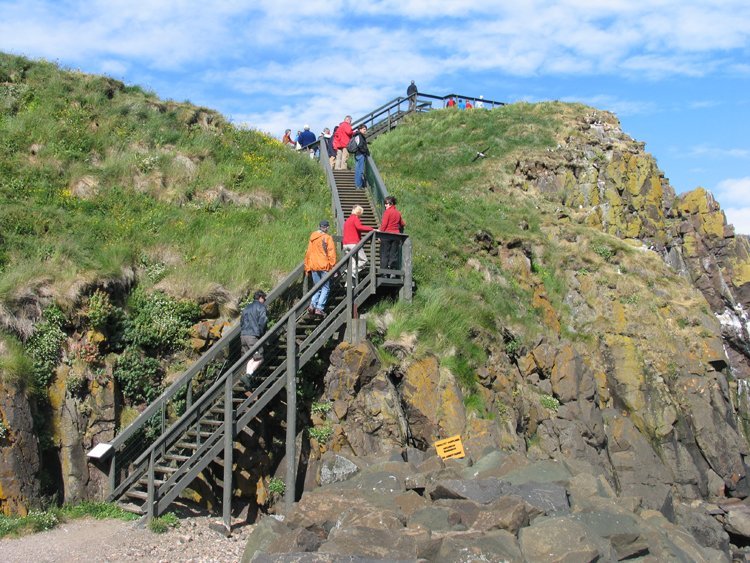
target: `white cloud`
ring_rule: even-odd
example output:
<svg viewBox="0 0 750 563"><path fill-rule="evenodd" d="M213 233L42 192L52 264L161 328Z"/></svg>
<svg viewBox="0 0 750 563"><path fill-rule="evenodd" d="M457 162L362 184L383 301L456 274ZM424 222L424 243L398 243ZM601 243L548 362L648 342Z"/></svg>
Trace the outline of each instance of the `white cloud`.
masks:
<svg viewBox="0 0 750 563"><path fill-rule="evenodd" d="M691 158L696 157L724 158L743 159L750 158L750 149L738 148L724 148L707 145L698 145L688 149L687 156Z"/></svg>
<svg viewBox="0 0 750 563"><path fill-rule="evenodd" d="M746 177L721 180L712 191L716 197L720 202L724 202L729 206L736 206L750 208L750 176Z"/></svg>
<svg viewBox="0 0 750 563"><path fill-rule="evenodd" d="M736 233L750 234L750 176L746 177L725 179L718 183L715 188L711 191L725 213L728 223L734 224Z"/></svg>
<svg viewBox="0 0 750 563"><path fill-rule="evenodd" d="M735 229L735 233L740 234L750 235L750 206L745 207L729 207L724 210L728 223L734 225Z"/></svg>

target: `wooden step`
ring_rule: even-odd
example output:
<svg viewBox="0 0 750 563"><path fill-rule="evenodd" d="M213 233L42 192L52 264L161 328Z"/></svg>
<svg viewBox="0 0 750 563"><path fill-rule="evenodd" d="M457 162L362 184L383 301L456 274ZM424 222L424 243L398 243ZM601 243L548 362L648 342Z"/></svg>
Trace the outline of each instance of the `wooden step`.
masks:
<svg viewBox="0 0 750 563"><path fill-rule="evenodd" d="M211 432L202 431L199 433L194 430L190 430L185 433L185 435L193 437L200 435L201 438L207 438L211 437L213 433Z"/></svg>
<svg viewBox="0 0 750 563"><path fill-rule="evenodd" d="M167 473L171 474L177 471L178 469L179 468L168 466L162 466L156 465L154 468L154 472L157 473L163 473L167 474Z"/></svg>
<svg viewBox="0 0 750 563"><path fill-rule="evenodd" d="M134 490L133 491L132 489L125 492L126 497L139 499L144 501L148 499L148 493L144 491Z"/></svg>
<svg viewBox="0 0 750 563"><path fill-rule="evenodd" d="M127 512L139 515L145 514L144 513L142 506L133 503L127 502L118 502L117 505L118 507Z"/></svg>
<svg viewBox="0 0 750 563"><path fill-rule="evenodd" d="M164 480L154 479L154 485L158 487L162 485L167 481ZM148 485L148 480L147 478L143 478L136 482L147 487Z"/></svg>
<svg viewBox="0 0 750 563"><path fill-rule="evenodd" d="M196 450L200 447L199 445L192 443L186 442L180 441L182 442L178 442L172 447L183 449L187 449L195 451Z"/></svg>
<svg viewBox="0 0 750 563"><path fill-rule="evenodd" d="M191 457L179 454L168 453L163 456L163 459L168 460L176 461L179 462L183 462L189 460L190 458Z"/></svg>

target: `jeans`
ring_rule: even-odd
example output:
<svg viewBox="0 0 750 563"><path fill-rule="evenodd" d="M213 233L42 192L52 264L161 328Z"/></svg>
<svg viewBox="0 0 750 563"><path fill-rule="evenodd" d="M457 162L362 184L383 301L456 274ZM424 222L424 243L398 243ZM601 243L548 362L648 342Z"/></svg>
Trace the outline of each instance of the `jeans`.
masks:
<svg viewBox="0 0 750 563"><path fill-rule="evenodd" d="M327 302L330 290L330 279L312 296L311 307L323 311ZM315 286L328 272L326 271L311 271L313 283Z"/></svg>
<svg viewBox="0 0 750 563"><path fill-rule="evenodd" d="M365 155L357 153L355 156L355 187L359 189L364 189L364 177Z"/></svg>

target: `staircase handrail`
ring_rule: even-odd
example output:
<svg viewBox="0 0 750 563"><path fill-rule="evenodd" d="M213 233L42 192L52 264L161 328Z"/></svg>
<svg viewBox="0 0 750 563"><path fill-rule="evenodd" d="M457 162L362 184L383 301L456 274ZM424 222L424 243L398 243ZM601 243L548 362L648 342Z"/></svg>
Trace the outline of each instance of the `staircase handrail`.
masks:
<svg viewBox="0 0 750 563"><path fill-rule="evenodd" d="M326 143L320 143L320 162L323 168L328 184L331 188L332 200L332 204L334 212L334 219L336 223L336 232L343 235L343 227L345 219L343 209L337 189L333 189L336 184L332 169L331 169L328 151Z"/></svg>
<svg viewBox="0 0 750 563"><path fill-rule="evenodd" d="M114 438L109 444L112 448L112 452L116 453L124 447L128 440L142 428L155 416L162 412L169 400L173 398L185 388L189 386L196 375L220 354L224 352L239 335L240 330L239 319L227 329L220 339L213 344L209 349L175 381L161 393L159 397L150 403L143 412ZM304 263L300 263L267 295L266 302L267 306L271 304L288 290L299 277L304 268ZM163 433L163 428L159 434Z"/></svg>
<svg viewBox="0 0 750 563"><path fill-rule="evenodd" d="M408 102L408 98L400 97L396 97L370 112L352 122L352 128L356 129L357 126L363 123L367 123L374 120L374 117L378 116L400 105L401 103Z"/></svg>
<svg viewBox="0 0 750 563"><path fill-rule="evenodd" d="M507 105L507 103L488 99L484 98L476 98L476 97L458 94L449 94L438 99L446 101L450 98L469 100L472 100L476 102L482 102L483 104L491 106L490 109L501 106Z"/></svg>
<svg viewBox="0 0 750 563"><path fill-rule="evenodd" d="M372 199L377 217L381 219L385 209L384 200L389 195L383 180L372 156L368 155L366 159L365 170L366 185Z"/></svg>
<svg viewBox="0 0 750 563"><path fill-rule="evenodd" d="M231 374L234 380L240 370L257 351L265 345L278 332L286 331L289 318L307 307L306 303L311 300L312 296L326 283L348 266L350 258L355 255L367 242L377 235L376 230L368 233L352 250L339 260L337 264L294 305L244 354L212 384L210 388L175 422L135 461L135 465L139 465L149 457L150 451L170 446L169 441L178 428L180 432L174 441L180 439L183 428L190 425L196 414L200 417L206 410L201 408L210 398L213 404L217 396L223 395L226 380Z"/></svg>
<svg viewBox="0 0 750 563"><path fill-rule="evenodd" d="M286 324L287 346L287 360L275 368L254 391L255 399L249 398L236 406L230 401L234 380L229 380L229 373L242 366L244 359L226 373L224 386L223 403L225 411L224 422L200 443L200 447L166 481L157 486L153 478L156 461L154 451L171 447L167 443L155 444L148 462L149 479L148 512L149 516L158 515L177 496L187 483L191 482L223 448L229 447L237 433L269 403L272 398L291 383L292 389L286 392L294 396L294 377L290 380L288 372L286 378L280 377L293 364L295 372L307 362L359 306L376 291L375 238L380 234L373 232L362 239L359 244L342 258L335 268L316 284L304 298L295 304L278 324L283 329ZM306 306L308 297L345 267L347 276L352 275L355 258L364 245L369 245L369 253L372 261L368 270L369 275L348 285L346 300L338 304L307 338L301 342L297 339L294 327L299 314ZM222 400L222 395L217 381L216 389L206 395L213 395L212 407ZM225 505L225 524L229 526L230 515ZM182 425L187 428L192 424L189 420ZM292 484L289 489L293 494L294 488ZM201 414L195 413L199 422ZM229 502L225 492L225 503ZM254 353L251 349L246 356Z"/></svg>

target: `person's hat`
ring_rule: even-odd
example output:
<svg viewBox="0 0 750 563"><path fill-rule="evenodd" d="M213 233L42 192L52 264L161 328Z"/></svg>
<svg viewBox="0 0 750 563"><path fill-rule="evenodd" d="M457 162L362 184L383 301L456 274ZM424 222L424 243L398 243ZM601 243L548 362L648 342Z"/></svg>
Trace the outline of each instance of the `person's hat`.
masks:
<svg viewBox="0 0 750 563"><path fill-rule="evenodd" d="M254 299L259 300L257 299L263 298L264 300L267 296L265 292L261 290L257 290L254 294Z"/></svg>
<svg viewBox="0 0 750 563"><path fill-rule="evenodd" d="M304 125L304 130L309 130L310 128L311 127L307 124Z"/></svg>
<svg viewBox="0 0 750 563"><path fill-rule="evenodd" d="M322 228L327 228L331 225L330 224L328 220L322 220L321 222L320 220L319 227Z"/></svg>

